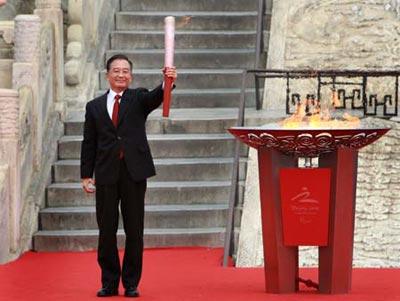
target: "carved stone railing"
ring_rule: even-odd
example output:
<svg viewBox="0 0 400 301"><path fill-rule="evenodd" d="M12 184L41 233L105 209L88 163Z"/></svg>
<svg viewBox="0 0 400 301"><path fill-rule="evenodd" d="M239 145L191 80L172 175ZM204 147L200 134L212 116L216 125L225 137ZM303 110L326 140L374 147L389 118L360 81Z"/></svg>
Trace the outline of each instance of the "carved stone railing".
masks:
<svg viewBox="0 0 400 301"><path fill-rule="evenodd" d="M65 67L66 99L69 106L82 106L86 101L92 97L96 88L98 76L97 70L103 63L103 56L109 41L108 34L114 25L114 14L119 4L119 1L113 0L70 0L68 3L68 14L69 24L67 36L66 59Z"/></svg>
<svg viewBox="0 0 400 301"><path fill-rule="evenodd" d="M16 251L19 245L21 208L21 187L20 170L19 133L19 106L18 91L7 89L0 89L0 166L2 166L2 174L0 177L0 194L2 194L2 204L1 208L2 215L7 214L8 218L5 224L5 228L1 228L2 235L7 237L3 239L9 244L5 245L0 245L0 254L3 254L4 258L0 258L0 262L7 259L8 253L12 253Z"/></svg>
<svg viewBox="0 0 400 301"><path fill-rule="evenodd" d="M61 9L61 0L36 0L36 9L34 10L34 14L40 17L43 22L47 22L51 24L52 29L54 36L54 47L52 50L54 53L54 72L53 70L54 83L53 83L55 91L55 101L59 102L63 101L64 93L63 94L64 80L64 65L63 67L64 61L63 22L63 13ZM47 29L48 31L51 29Z"/></svg>
<svg viewBox="0 0 400 301"><path fill-rule="evenodd" d="M21 186L22 194L26 195L25 192L28 188L31 182L31 177L34 171L41 169L35 163L40 161L37 155L33 150L33 144L34 146L36 137L33 125L35 118L33 111L34 105L34 98L32 88L25 86L19 89L19 152L21 157L20 164L22 173L21 174Z"/></svg>
<svg viewBox="0 0 400 301"><path fill-rule="evenodd" d="M42 137L41 124L42 124L43 116L42 110L39 109L39 86L39 41L41 34L41 22L39 17L35 15L18 15L15 19L15 39L14 56L15 60L13 67L12 85L15 90L17 90L25 86L31 87L33 94L33 114L35 117L32 126L32 133L36 138L33 147L33 160L37 166L39 164L38 155L40 153Z"/></svg>
<svg viewBox="0 0 400 301"><path fill-rule="evenodd" d="M10 218L6 221L1 220L0 237L0 262L5 262L17 257L23 252L31 248L32 234L38 230L38 211L45 205L45 188L48 182L52 164L56 158L57 142L63 131L61 120L63 109L63 55L62 18L60 6L60 0L37 0L35 14L31 15L18 15L14 20L14 60L12 66L12 89L0 89L0 194L1 198L0 217L6 216Z"/></svg>

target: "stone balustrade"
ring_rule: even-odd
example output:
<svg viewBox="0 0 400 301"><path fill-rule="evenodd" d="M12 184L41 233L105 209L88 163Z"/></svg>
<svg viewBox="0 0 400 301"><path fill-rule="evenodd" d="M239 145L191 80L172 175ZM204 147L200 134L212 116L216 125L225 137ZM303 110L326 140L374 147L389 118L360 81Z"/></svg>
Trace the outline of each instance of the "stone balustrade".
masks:
<svg viewBox="0 0 400 301"><path fill-rule="evenodd" d="M54 83L53 81L55 97L54 101L59 103L63 101L64 91L63 92L64 84L64 49L63 26L63 13L61 7L61 0L36 0L36 9L34 10L34 14L40 17L42 22L50 22L54 29Z"/></svg>
<svg viewBox="0 0 400 301"><path fill-rule="evenodd" d="M8 222L5 228L0 229L7 235L9 239L7 245L0 245L0 254L3 254L15 252L19 245L20 231L21 203L21 191L20 170L19 133L20 129L19 124L19 100L17 91L8 89L0 89L0 163L3 167L0 185L0 193L3 194L5 204L3 204L5 209L8 213ZM0 258L0 262L5 260L7 258Z"/></svg>
<svg viewBox="0 0 400 301"><path fill-rule="evenodd" d="M36 117L35 122L32 126L33 128L32 134L37 138L34 144L34 149L33 154L35 165L39 165L38 153L39 155L41 149L42 133L40 129L40 125L43 118L41 110L39 110L39 45L41 25L41 21L39 17L35 15L18 15L15 19L15 36L14 57L15 61L13 65L12 84L13 89L17 90L25 86L31 87L34 95L33 102L33 113Z"/></svg>
<svg viewBox="0 0 400 301"><path fill-rule="evenodd" d="M29 15L16 15L12 26L2 26L2 35L7 42L13 40L13 60L7 60L9 69L0 68L0 71L8 71L10 75L10 89L0 89L0 210L0 262L5 262L17 257L23 252L31 248L33 234L38 228L38 210L45 205L45 189L52 164L56 158L57 142L63 131L61 120L64 108L63 95L64 78L63 39L63 18L61 8L61 0L36 0L35 14ZM0 63L0 67L4 65L6 60L2 59ZM3 215L9 218L3 220Z"/></svg>

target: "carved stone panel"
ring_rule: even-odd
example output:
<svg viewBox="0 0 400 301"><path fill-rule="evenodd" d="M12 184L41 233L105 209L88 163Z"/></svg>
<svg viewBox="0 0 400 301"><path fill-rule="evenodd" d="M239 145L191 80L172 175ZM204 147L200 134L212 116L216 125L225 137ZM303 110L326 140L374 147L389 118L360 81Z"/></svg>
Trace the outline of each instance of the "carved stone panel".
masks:
<svg viewBox="0 0 400 301"><path fill-rule="evenodd" d="M40 35L39 58L39 82L40 82L38 99L41 101L40 105L41 115L44 119L47 115L48 110L54 99L54 84L53 80L54 76L54 35L53 26L49 23L44 23ZM42 120L42 125L46 120Z"/></svg>
<svg viewBox="0 0 400 301"><path fill-rule="evenodd" d="M19 111L18 92L14 90L4 89L0 89L0 139L2 140L13 139L17 140L19 133Z"/></svg>

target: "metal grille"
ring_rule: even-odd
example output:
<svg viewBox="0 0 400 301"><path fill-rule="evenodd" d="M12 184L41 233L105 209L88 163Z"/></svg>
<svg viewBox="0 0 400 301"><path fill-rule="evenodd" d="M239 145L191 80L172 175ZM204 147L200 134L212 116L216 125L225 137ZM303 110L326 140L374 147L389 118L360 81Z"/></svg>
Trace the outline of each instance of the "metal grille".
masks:
<svg viewBox="0 0 400 301"><path fill-rule="evenodd" d="M306 102L307 106L319 106L322 99L323 90L329 89L332 93L336 93L339 104L336 106L336 109L344 109L361 110L365 116L370 116L389 117L398 116L398 110L399 92L398 88L400 71L372 71L350 70L263 70L247 70L246 73L253 73L255 78L256 100L256 105L257 109L261 109L261 88L264 87L262 79L281 79L286 82L283 86L286 90L286 114L292 114L297 105L302 101ZM306 92L302 91L296 91L296 84L299 86L297 82L306 79L311 81L313 87Z"/></svg>

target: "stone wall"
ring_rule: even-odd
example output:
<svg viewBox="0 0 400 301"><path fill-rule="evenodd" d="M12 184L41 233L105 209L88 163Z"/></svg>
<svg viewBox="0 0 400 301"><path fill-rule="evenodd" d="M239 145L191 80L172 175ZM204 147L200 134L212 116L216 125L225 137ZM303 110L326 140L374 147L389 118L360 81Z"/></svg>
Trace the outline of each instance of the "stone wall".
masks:
<svg viewBox="0 0 400 301"><path fill-rule="evenodd" d="M271 34L267 65L267 69L306 69L310 68L315 69L397 69L400 65L399 12L400 2L396 0L345 0L341 1L329 0L284 0L273 2L273 8L271 26ZM266 84L264 107L273 108L285 108L285 84L270 79Z"/></svg>
<svg viewBox="0 0 400 301"><path fill-rule="evenodd" d="M334 68L342 69L357 68L368 68L375 69L390 68L397 69L400 65L399 17L396 11L396 1L381 0L375 1L366 0L362 1L306 0L297 0L288 12L288 28L285 53L285 67L289 68L293 67Z"/></svg>
<svg viewBox="0 0 400 301"><path fill-rule="evenodd" d="M400 267L400 261L400 170L400 119L389 121L370 119L369 123L376 127L380 126L391 127L392 129L388 134L376 143L367 147L360 152L359 167L357 190L357 197L355 235L355 245L354 264L359 265Z"/></svg>
<svg viewBox="0 0 400 301"><path fill-rule="evenodd" d="M257 151L250 147L249 152L247 168L247 175L245 185L245 189L243 206L243 210L240 229L239 239L236 257L236 266L241 267L263 266L263 260L262 233L261 222L261 213L258 174L258 166Z"/></svg>
<svg viewBox="0 0 400 301"><path fill-rule="evenodd" d="M341 1L331 0L274 0L273 5L269 51L267 69L309 69L398 69L400 65L400 41L399 36L400 28L399 1L389 0L345 0ZM400 266L400 252L398 246L400 239L400 213L399 201L400 195L399 184L400 160L399 119L388 121L380 119L369 119L375 126L389 126L393 128L386 136L374 144L362 150L359 157L359 175L357 189L357 198L354 252L354 264L358 266ZM258 184L257 164L250 164L247 173L245 200L237 259L237 266L254 266L263 264L259 212L259 191L255 188ZM268 80L265 86L264 105L265 109L283 109L285 105L285 83ZM316 248L301 248L300 257L300 265L315 265L317 256ZM256 160L254 152L250 160Z"/></svg>

